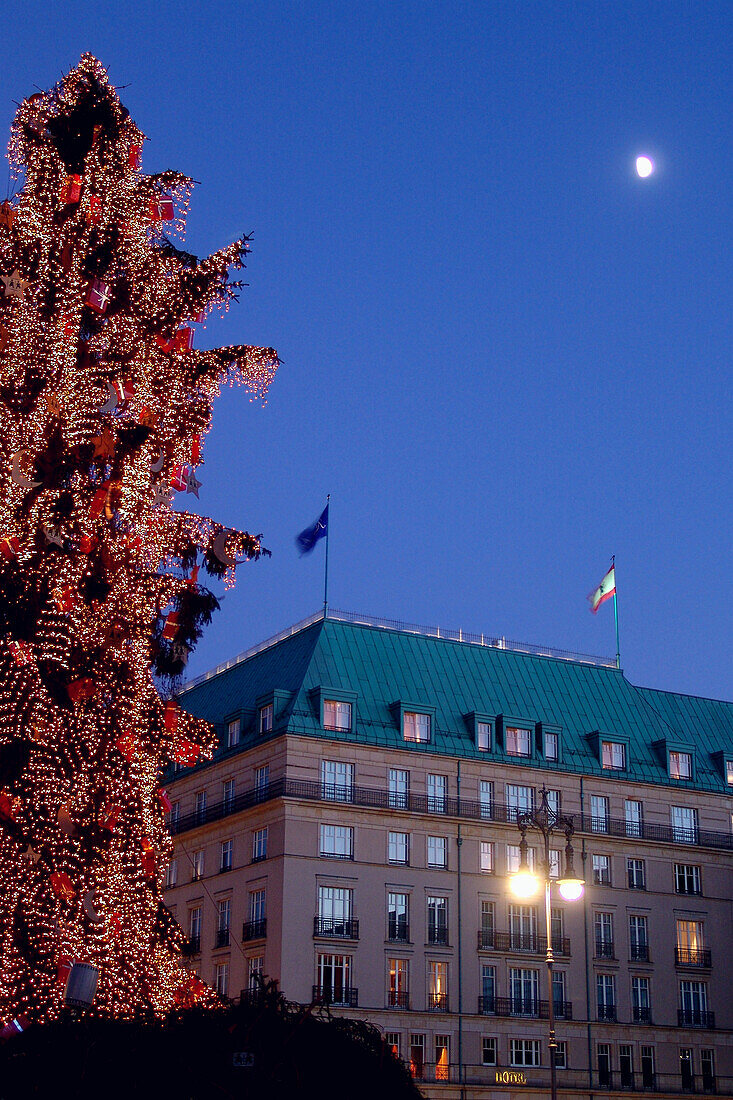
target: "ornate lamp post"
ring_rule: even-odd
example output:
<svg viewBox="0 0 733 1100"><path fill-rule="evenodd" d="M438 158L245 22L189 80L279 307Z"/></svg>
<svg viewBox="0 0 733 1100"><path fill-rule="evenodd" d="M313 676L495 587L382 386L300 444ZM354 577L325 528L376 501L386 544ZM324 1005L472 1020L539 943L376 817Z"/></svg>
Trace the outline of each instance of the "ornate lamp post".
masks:
<svg viewBox="0 0 733 1100"><path fill-rule="evenodd" d="M551 910L550 837L557 831L562 831L566 838L564 875L556 880L560 895L567 901L579 900L583 893L585 881L576 874L573 863L573 849L571 841L574 831L573 817L561 814L552 809L548 801L548 793L543 784L538 807L534 810L518 813L516 821L521 834L519 870L510 878L510 887L516 896L526 900L537 894L544 876L545 917L547 950L546 955L549 994L548 999L550 1072L551 1076L551 1100L557 1100L557 1090L555 1056L556 1048L553 991L553 969L554 959L551 930ZM526 832L531 829L537 830L542 836L544 843L544 859L540 864L541 876L536 875L528 866Z"/></svg>

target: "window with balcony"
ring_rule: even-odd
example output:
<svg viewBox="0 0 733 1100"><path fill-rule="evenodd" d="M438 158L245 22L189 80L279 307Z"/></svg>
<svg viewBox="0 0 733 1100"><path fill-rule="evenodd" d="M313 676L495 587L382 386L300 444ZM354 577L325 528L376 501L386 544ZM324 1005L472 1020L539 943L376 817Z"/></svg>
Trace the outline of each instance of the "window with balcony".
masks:
<svg viewBox="0 0 733 1100"><path fill-rule="evenodd" d="M509 906L509 920L510 942L512 950L537 951L537 910L535 906L512 903Z"/></svg>
<svg viewBox="0 0 733 1100"><path fill-rule="evenodd" d="M559 815L561 810L561 791L554 789L547 789L546 794L548 807L553 814Z"/></svg>
<svg viewBox="0 0 733 1100"><path fill-rule="evenodd" d="M249 893L248 914L249 918L243 929L243 938L245 941L266 937L266 888L257 888Z"/></svg>
<svg viewBox="0 0 733 1100"><path fill-rule="evenodd" d="M269 764L265 764L256 768L254 772L254 785L256 800L266 799L269 786Z"/></svg>
<svg viewBox="0 0 733 1100"><path fill-rule="evenodd" d="M493 1014L496 1010L496 966L489 964L481 964L480 978L481 982L481 992L479 1004L479 1012L482 1014Z"/></svg>
<svg viewBox="0 0 733 1100"><path fill-rule="evenodd" d="M200 824L205 822L206 816L207 794L206 790L202 790L195 793L194 808L196 822Z"/></svg>
<svg viewBox="0 0 733 1100"><path fill-rule="evenodd" d="M516 821L518 815L523 813L532 811L534 808L534 788L521 785L507 784L505 789L507 816L507 821Z"/></svg>
<svg viewBox="0 0 733 1100"><path fill-rule="evenodd" d="M616 1021L616 980L614 974L598 973L596 977L597 995L597 1015L599 1020Z"/></svg>
<svg viewBox="0 0 733 1100"><path fill-rule="evenodd" d="M317 957L317 966L318 984L315 996L327 1003L338 1005L354 1005L355 1001L351 978L352 972L352 956L344 954L324 953L319 953Z"/></svg>
<svg viewBox="0 0 733 1100"><path fill-rule="evenodd" d="M566 973L561 970L553 970L552 983L552 990L554 1014L557 1019L562 1019L566 1017L568 1004L567 997L567 986Z"/></svg>
<svg viewBox="0 0 733 1100"><path fill-rule="evenodd" d="M428 812L435 813L446 813L447 784L447 777L443 775L433 774L427 774L427 804Z"/></svg>
<svg viewBox="0 0 733 1100"><path fill-rule="evenodd" d="M632 1008L632 1017L634 1023L642 1023L647 1024L651 1022L650 982L648 976L633 976L631 982Z"/></svg>
<svg viewBox="0 0 733 1100"><path fill-rule="evenodd" d="M611 871L610 856L601 854L592 854L592 872L594 885L611 885Z"/></svg>
<svg viewBox="0 0 733 1100"><path fill-rule="evenodd" d="M269 703L259 708L258 719L258 728L260 734L265 734L271 732L273 728L274 710L273 704Z"/></svg>
<svg viewBox="0 0 733 1100"><path fill-rule="evenodd" d="M447 898L443 896L433 896L427 897L427 931L428 943L446 945L448 941Z"/></svg>
<svg viewBox="0 0 733 1100"><path fill-rule="evenodd" d="M642 1087L646 1090L656 1088L655 1069L655 1051L653 1046L649 1045L641 1045L641 1063Z"/></svg>
<svg viewBox="0 0 733 1100"><path fill-rule="evenodd" d="M410 933L409 924L409 894L402 892L389 892L387 902L388 930L388 937L389 941L409 942Z"/></svg>
<svg viewBox="0 0 733 1100"><path fill-rule="evenodd" d="M217 928L216 947L219 948L229 946L230 938L231 899L223 899L218 902L217 911Z"/></svg>
<svg viewBox="0 0 733 1100"><path fill-rule="evenodd" d="M633 1052L633 1048L631 1044L623 1043L619 1047L619 1082L622 1089L630 1089L634 1087Z"/></svg>
<svg viewBox="0 0 733 1100"><path fill-rule="evenodd" d="M178 866L177 859L172 859L168 866L166 874L166 890L176 886L177 882L177 874Z"/></svg>
<svg viewBox="0 0 733 1100"><path fill-rule="evenodd" d="M413 1033L410 1036L410 1061L409 1066L411 1074L415 1079L419 1080L423 1078L425 1061L425 1034Z"/></svg>
<svg viewBox="0 0 733 1100"><path fill-rule="evenodd" d="M348 888L324 885L320 885L318 889L318 910L315 931L315 935L326 936L340 936L357 939L357 932L356 923L353 918L353 890Z"/></svg>
<svg viewBox="0 0 733 1100"><path fill-rule="evenodd" d="M231 871L233 864L233 839L227 839L221 843L220 856L220 873Z"/></svg>
<svg viewBox="0 0 733 1100"><path fill-rule="evenodd" d="M427 836L427 863L428 867L441 868L447 867L447 838L439 836Z"/></svg>
<svg viewBox="0 0 733 1100"><path fill-rule="evenodd" d="M628 885L630 889L646 889L645 861L642 859L627 857L627 869Z"/></svg>
<svg viewBox="0 0 733 1100"><path fill-rule="evenodd" d="M712 1093L716 1092L715 1060L715 1051L711 1048L703 1048L700 1052L700 1059L703 1089L704 1093Z"/></svg>
<svg viewBox="0 0 733 1100"><path fill-rule="evenodd" d="M700 866L680 863L675 863L674 868L675 892L679 894L692 895L702 895L701 874L701 870Z"/></svg>
<svg viewBox="0 0 733 1100"><path fill-rule="evenodd" d="M676 843L696 844L698 840L698 813L696 808L676 806L670 807L673 838Z"/></svg>
<svg viewBox="0 0 733 1100"><path fill-rule="evenodd" d="M403 714L403 739L408 742L423 743L431 742L431 714L406 711Z"/></svg>
<svg viewBox="0 0 733 1100"><path fill-rule="evenodd" d="M408 770L398 769L389 769L388 778L388 794L389 804L390 808L405 809L409 808L409 778L410 774Z"/></svg>
<svg viewBox="0 0 733 1100"><path fill-rule="evenodd" d="M235 779L226 779L222 785L222 800L225 813L231 812L234 803L235 795Z"/></svg>
<svg viewBox="0 0 733 1100"><path fill-rule="evenodd" d="M321 792L324 800L353 802L354 768L353 763L347 763L339 761L321 760Z"/></svg>
<svg viewBox="0 0 733 1100"><path fill-rule="evenodd" d="M676 919L676 943L675 960L678 966L711 966L710 951L705 948L704 941L704 921L695 919Z"/></svg>
<svg viewBox="0 0 733 1100"><path fill-rule="evenodd" d="M428 1010L449 1012L448 991L448 962L435 960L428 960Z"/></svg>
<svg viewBox="0 0 733 1100"><path fill-rule="evenodd" d="M595 944L595 958L615 958L615 953L613 927L613 912L597 911L594 916Z"/></svg>
<svg viewBox="0 0 733 1100"><path fill-rule="evenodd" d="M649 961L648 920L646 915L637 915L633 914L629 916L629 933L630 959L633 961Z"/></svg>
<svg viewBox="0 0 733 1100"><path fill-rule="evenodd" d="M384 1032L384 1042L394 1055L399 1058L401 1055L401 1032Z"/></svg>
<svg viewBox="0 0 733 1100"><path fill-rule="evenodd" d="M401 1008L405 1009L409 1008L409 960L402 958L389 958L387 963L388 971L387 1007Z"/></svg>
<svg viewBox="0 0 733 1100"><path fill-rule="evenodd" d="M169 826L175 831L180 819L180 801L176 801L172 803L169 818Z"/></svg>
<svg viewBox="0 0 733 1100"><path fill-rule="evenodd" d="M240 721L238 718L228 722L227 729L227 747L231 748L237 745L240 739Z"/></svg>
<svg viewBox="0 0 733 1100"><path fill-rule="evenodd" d="M192 881L198 881L202 879L204 875L204 850L198 850L193 853L191 858L192 864Z"/></svg>
<svg viewBox="0 0 733 1100"><path fill-rule="evenodd" d="M482 899L480 903L480 947L485 948L494 948L495 919L495 903L486 899Z"/></svg>
<svg viewBox="0 0 733 1100"><path fill-rule="evenodd" d="M541 1065L541 1040L512 1038L510 1041L510 1065L513 1067L535 1067Z"/></svg>
<svg viewBox="0 0 733 1100"><path fill-rule="evenodd" d="M539 971L529 968L509 967L509 976L510 1011L512 1015L538 1016L539 1012Z"/></svg>
<svg viewBox="0 0 733 1100"><path fill-rule="evenodd" d="M551 917L550 921L551 931L551 938L553 949L556 953L564 953L564 913L563 909L552 906L551 909Z"/></svg>
<svg viewBox="0 0 733 1100"><path fill-rule="evenodd" d="M248 957L247 964L247 984L250 992L256 991L259 987L263 977L264 971L264 957L260 955Z"/></svg>
<svg viewBox="0 0 733 1100"><path fill-rule="evenodd" d="M480 841L480 871L487 873L491 873L495 870L494 849L494 842L490 841Z"/></svg>
<svg viewBox="0 0 733 1100"><path fill-rule="evenodd" d="M264 827L254 831L252 837L252 862L256 862L261 861L267 858L268 827Z"/></svg>
<svg viewBox="0 0 733 1100"><path fill-rule="evenodd" d="M407 865L409 862L409 834L405 832L390 832L388 834L388 862L395 864L403 864Z"/></svg>
<svg viewBox="0 0 733 1100"><path fill-rule="evenodd" d="M626 766L626 747L624 743L603 740L601 745L602 751L601 755L602 765L603 769L621 770L625 770Z"/></svg>
<svg viewBox="0 0 733 1100"><path fill-rule="evenodd" d="M189 910L189 939L192 950L196 953L200 952L202 918L202 910L200 906L196 906Z"/></svg>
<svg viewBox="0 0 733 1100"><path fill-rule="evenodd" d="M354 831L353 827L321 823L320 828L320 835L319 854L323 856L349 860L353 859L354 847L353 839Z"/></svg>
<svg viewBox="0 0 733 1100"><path fill-rule="evenodd" d="M693 1048L679 1047L680 1084L683 1092L690 1093L694 1091L694 1077L693 1054Z"/></svg>
<svg viewBox="0 0 733 1100"><path fill-rule="evenodd" d="M591 802L591 832L604 833L608 832L609 826L609 800L607 796L592 795L590 800Z"/></svg>
<svg viewBox="0 0 733 1100"><path fill-rule="evenodd" d="M596 1050L597 1064L598 1084L601 1089L609 1089L611 1086L611 1046L607 1043L597 1043Z"/></svg>
<svg viewBox="0 0 733 1100"><path fill-rule="evenodd" d="M557 879L561 877L562 861L562 854L561 850L550 849L549 854L549 876L553 879Z"/></svg>
<svg viewBox="0 0 733 1100"><path fill-rule="evenodd" d="M481 780L479 783L479 803L480 813L482 818L491 819L492 815L494 796L493 798L493 782L489 780Z"/></svg>
<svg viewBox="0 0 733 1100"><path fill-rule="evenodd" d="M521 858L521 853L519 845L508 845L506 847L506 870L507 874L511 874L516 873L519 869ZM528 868L533 872L536 868L536 854L534 848L528 848L526 854Z"/></svg>
<svg viewBox="0 0 733 1100"><path fill-rule="evenodd" d="M669 750L669 772L670 778L677 779L688 780L692 778L692 753Z"/></svg>
<svg viewBox="0 0 733 1100"><path fill-rule="evenodd" d="M707 982L682 980L680 984L680 1017L679 1021L680 1026L689 1026L714 1027L714 1015L708 1011L708 1001Z"/></svg>
<svg viewBox="0 0 733 1100"><path fill-rule="evenodd" d="M491 750L492 736L491 724L487 722L476 721L476 744L479 751L487 752Z"/></svg>
<svg viewBox="0 0 733 1100"><path fill-rule="evenodd" d="M494 1036L482 1036L482 1064L486 1066L498 1066L497 1038Z"/></svg>
<svg viewBox="0 0 733 1100"><path fill-rule="evenodd" d="M435 1077L436 1081L448 1081L450 1074L450 1036L436 1034L434 1041L435 1067Z"/></svg>
<svg viewBox="0 0 733 1100"><path fill-rule="evenodd" d="M505 750L508 755L527 757L531 756L531 737L529 729L508 726L505 729Z"/></svg>
<svg viewBox="0 0 733 1100"><path fill-rule="evenodd" d="M224 997L228 997L229 975L229 964L225 962L216 965L215 970L215 988L218 995Z"/></svg>
<svg viewBox="0 0 733 1100"><path fill-rule="evenodd" d="M625 802L625 831L627 836L634 837L641 837L643 834L643 805L641 801L627 799Z"/></svg>
<svg viewBox="0 0 733 1100"><path fill-rule="evenodd" d="M544 755L546 760L550 762L557 762L559 758L559 737L556 732L546 731L544 734Z"/></svg>
<svg viewBox="0 0 733 1100"><path fill-rule="evenodd" d="M350 731L352 727L352 706L350 702L346 702L324 699L323 706L323 722L325 730L340 731Z"/></svg>

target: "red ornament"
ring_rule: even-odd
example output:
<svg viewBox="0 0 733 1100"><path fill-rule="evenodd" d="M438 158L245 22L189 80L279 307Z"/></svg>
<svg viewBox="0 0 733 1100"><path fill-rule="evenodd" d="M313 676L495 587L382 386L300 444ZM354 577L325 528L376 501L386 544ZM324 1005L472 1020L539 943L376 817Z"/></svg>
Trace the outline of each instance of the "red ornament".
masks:
<svg viewBox="0 0 733 1100"><path fill-rule="evenodd" d="M125 730L115 743L116 746L122 754L130 762L137 746L137 739L132 730Z"/></svg>
<svg viewBox="0 0 733 1100"><path fill-rule="evenodd" d="M16 216L16 210L7 199L0 204L0 227L11 229L14 223Z"/></svg>
<svg viewBox="0 0 733 1100"><path fill-rule="evenodd" d="M51 874L50 879L51 886L54 892L59 899L69 902L75 898L76 894L72 881L66 872L60 871L56 871Z"/></svg>
<svg viewBox="0 0 733 1100"><path fill-rule="evenodd" d="M167 338L160 335L155 335L155 341L157 344L164 352L168 353L172 352L175 344L175 338Z"/></svg>
<svg viewBox="0 0 733 1100"><path fill-rule="evenodd" d="M156 871L156 858L154 848L150 838L144 837L141 841L142 852L141 857L142 871L146 879L151 879L155 877Z"/></svg>
<svg viewBox="0 0 733 1100"><path fill-rule="evenodd" d="M79 548L80 552L87 555L91 553L98 543L96 537L90 534L82 534L79 541Z"/></svg>
<svg viewBox="0 0 733 1100"><path fill-rule="evenodd" d="M95 194L90 194L88 208L86 212L86 220L88 225L98 225L101 219L101 198Z"/></svg>
<svg viewBox="0 0 733 1100"><path fill-rule="evenodd" d="M156 795L165 813L169 813L172 808L172 804L166 790L163 788L158 788L156 791Z"/></svg>
<svg viewBox="0 0 733 1100"><path fill-rule="evenodd" d="M27 642L19 641L10 641L9 648L15 664L20 667L26 665L32 664L34 659L32 648Z"/></svg>
<svg viewBox="0 0 733 1100"><path fill-rule="evenodd" d="M0 539L0 554L5 560L10 561L14 560L17 556L20 548L20 539L15 537Z"/></svg>
<svg viewBox="0 0 733 1100"><path fill-rule="evenodd" d="M166 617L162 633L162 638L169 641L174 639L179 625L179 613L175 611L171 611Z"/></svg>
<svg viewBox="0 0 733 1100"><path fill-rule="evenodd" d="M197 761L201 751L201 746L182 738L173 748L173 760L177 763L186 766L193 766Z"/></svg>
<svg viewBox="0 0 733 1100"><path fill-rule="evenodd" d="M190 464L194 467L202 463L201 450L201 439L200 435L196 435L192 438L191 449L191 457Z"/></svg>
<svg viewBox="0 0 733 1100"><path fill-rule="evenodd" d="M174 219L174 209L172 196L163 195L159 197L151 199L149 203L149 218L151 222L164 221L170 221Z"/></svg>
<svg viewBox="0 0 733 1100"><path fill-rule="evenodd" d="M56 979L58 984L65 985L73 962L72 957L67 955L60 955L57 961L57 974Z"/></svg>
<svg viewBox="0 0 733 1100"><path fill-rule="evenodd" d="M68 685L67 690L69 697L74 704L92 698L96 691L96 685L93 679L87 677L74 680Z"/></svg>
<svg viewBox="0 0 733 1100"><path fill-rule="evenodd" d="M104 283L101 279L93 278L90 283L87 290L84 304L88 306L96 312L103 315L107 310L111 297L109 284Z"/></svg>
<svg viewBox="0 0 733 1100"><path fill-rule="evenodd" d="M26 1030L30 1023L29 1018L21 1015L11 1020L0 1029L0 1042L3 1043L14 1036L21 1033Z"/></svg>
<svg viewBox="0 0 733 1100"><path fill-rule="evenodd" d="M197 565L192 568L190 577L186 581L188 587L193 587L197 584L198 580L198 576L200 567Z"/></svg>
<svg viewBox="0 0 733 1100"><path fill-rule="evenodd" d="M167 700L164 711L164 724L166 729L171 733L175 733L177 728L179 709L176 703L172 700Z"/></svg>
<svg viewBox="0 0 733 1100"><path fill-rule="evenodd" d="M108 500L111 485L110 481L106 481L96 490L90 506L90 518L94 520L98 519L104 510Z"/></svg>
<svg viewBox="0 0 733 1100"><path fill-rule="evenodd" d="M83 180L81 175L68 175L62 185L60 195L61 201L67 205L76 205L80 200Z"/></svg>
<svg viewBox="0 0 733 1100"><path fill-rule="evenodd" d="M189 469L185 464L174 468L171 477L170 487L177 492L182 492L186 490L187 486L187 481Z"/></svg>
<svg viewBox="0 0 733 1100"><path fill-rule="evenodd" d="M121 811L120 805L112 803L105 806L102 812L99 823L101 828L112 833L117 825Z"/></svg>
<svg viewBox="0 0 733 1100"><path fill-rule="evenodd" d="M186 327L178 331L175 335L173 341L173 346L174 350L181 353L189 351L193 348L194 330L190 328Z"/></svg>
<svg viewBox="0 0 733 1100"><path fill-rule="evenodd" d="M138 145L133 145L129 147L128 162L130 168L137 169L141 166L141 159L142 147Z"/></svg>
<svg viewBox="0 0 733 1100"><path fill-rule="evenodd" d="M55 605L60 612L67 613L71 611L74 605L74 600L71 588L67 585L63 585L55 590L53 594L53 600Z"/></svg>
<svg viewBox="0 0 733 1100"><path fill-rule="evenodd" d="M12 822L16 820L15 815L15 811L17 807L17 800L4 791L0 791L0 820Z"/></svg>

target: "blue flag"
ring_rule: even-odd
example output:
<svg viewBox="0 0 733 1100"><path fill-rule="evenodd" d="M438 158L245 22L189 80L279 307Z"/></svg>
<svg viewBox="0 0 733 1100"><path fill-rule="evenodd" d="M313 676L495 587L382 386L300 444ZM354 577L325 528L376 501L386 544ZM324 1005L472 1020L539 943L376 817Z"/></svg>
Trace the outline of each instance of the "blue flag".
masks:
<svg viewBox="0 0 733 1100"><path fill-rule="evenodd" d="M296 544L300 552L301 556L312 552L319 540L327 535L328 531L328 517L329 505L327 504L320 516L315 523L303 530L296 538Z"/></svg>

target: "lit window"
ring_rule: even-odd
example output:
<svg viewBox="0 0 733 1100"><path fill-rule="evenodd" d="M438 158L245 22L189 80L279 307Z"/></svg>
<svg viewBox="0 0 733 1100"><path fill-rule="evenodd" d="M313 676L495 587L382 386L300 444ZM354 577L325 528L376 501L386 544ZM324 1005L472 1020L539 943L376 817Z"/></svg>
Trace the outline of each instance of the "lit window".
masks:
<svg viewBox="0 0 733 1100"><path fill-rule="evenodd" d="M384 1032L384 1041L387 1046L396 1057L400 1057L401 1041L401 1033L397 1032Z"/></svg>
<svg viewBox="0 0 733 1100"><path fill-rule="evenodd" d="M166 875L166 888L173 888L177 883L177 860L173 859L169 864Z"/></svg>
<svg viewBox="0 0 733 1100"><path fill-rule="evenodd" d="M522 1039L510 1039L510 1064L515 1067L530 1066L539 1066L541 1063L541 1042L538 1040Z"/></svg>
<svg viewBox="0 0 733 1100"><path fill-rule="evenodd" d="M674 751L670 750L669 755L669 773L671 778L680 779L690 779L692 776L692 753Z"/></svg>
<svg viewBox="0 0 733 1100"><path fill-rule="evenodd" d="M561 874L561 866L562 852L559 850L553 850L551 849L549 853L549 877L555 879L560 878Z"/></svg>
<svg viewBox="0 0 733 1100"><path fill-rule="evenodd" d="M505 731L505 747L507 754L512 755L528 757L531 751L530 742L530 731L527 729L512 727L507 727Z"/></svg>
<svg viewBox="0 0 733 1100"><path fill-rule="evenodd" d="M435 1035L435 1077L436 1081L448 1081L450 1068L449 1049L450 1035Z"/></svg>
<svg viewBox="0 0 733 1100"><path fill-rule="evenodd" d="M602 768L609 769L622 770L626 768L626 747L624 743L606 741L602 741Z"/></svg>
<svg viewBox="0 0 733 1100"><path fill-rule="evenodd" d="M544 735L544 753L546 760L556 762L559 757L559 738L557 733L547 731Z"/></svg>
<svg viewBox="0 0 733 1100"><path fill-rule="evenodd" d="M506 870L509 875L518 872L521 859L520 847L517 845L506 845ZM528 848L526 854L528 867L531 871L535 871L535 850L532 848Z"/></svg>
<svg viewBox="0 0 733 1100"><path fill-rule="evenodd" d="M610 869L610 857L606 855L592 854L592 865L593 881L594 885L610 885L611 880Z"/></svg>
<svg viewBox="0 0 733 1100"><path fill-rule="evenodd" d="M388 1007L398 1007L405 1008L409 1007L409 960L401 958L387 958L387 974L388 980L387 1003Z"/></svg>
<svg viewBox="0 0 733 1100"><path fill-rule="evenodd" d="M443 868L447 866L447 838L438 836L428 836L427 841L427 863L429 867L439 867Z"/></svg>
<svg viewBox="0 0 733 1100"><path fill-rule="evenodd" d="M321 765L321 777L322 797L327 800L338 801L353 801L354 764L328 760L322 760Z"/></svg>
<svg viewBox="0 0 733 1100"><path fill-rule="evenodd" d="M230 871L232 868L233 854L233 839L229 839L222 842L221 847L221 855L220 868L221 872Z"/></svg>
<svg viewBox="0 0 733 1100"><path fill-rule="evenodd" d="M353 827L325 824L320 824L320 855L343 859L353 859Z"/></svg>
<svg viewBox="0 0 733 1100"><path fill-rule="evenodd" d="M674 842L681 843L697 844L698 840L698 814L696 808L688 807L673 806L670 808L671 814L671 820Z"/></svg>
<svg viewBox="0 0 733 1100"><path fill-rule="evenodd" d="M239 743L240 733L240 719L234 719L228 723L227 732L227 747L229 748L233 747Z"/></svg>
<svg viewBox="0 0 733 1100"><path fill-rule="evenodd" d="M431 960L428 964L428 1009L448 1012L448 962Z"/></svg>
<svg viewBox="0 0 733 1100"><path fill-rule="evenodd" d="M260 955L248 958L248 987L250 991L254 991L258 989L262 981L264 969L264 957Z"/></svg>
<svg viewBox="0 0 733 1100"><path fill-rule="evenodd" d="M323 707L323 720L324 728L328 730L339 731L351 731L352 715L351 703L332 700L324 700Z"/></svg>
<svg viewBox="0 0 733 1100"><path fill-rule="evenodd" d="M222 997L226 997L228 994L229 972L229 963L222 963L216 965L215 972L215 986L217 994Z"/></svg>
<svg viewBox="0 0 733 1100"><path fill-rule="evenodd" d="M192 880L197 881L203 878L204 870L204 850L198 850L193 853L192 858Z"/></svg>
<svg viewBox="0 0 733 1100"><path fill-rule="evenodd" d="M403 717L403 737L405 741L425 743L431 741L431 715L422 713L410 712L404 712Z"/></svg>
<svg viewBox="0 0 733 1100"><path fill-rule="evenodd" d="M265 859L267 855L267 850L268 828L265 827L253 832L252 862L256 862Z"/></svg>
<svg viewBox="0 0 733 1100"><path fill-rule="evenodd" d="M728 785L733 785L733 760L726 760L725 764L726 770L726 780Z"/></svg>
<svg viewBox="0 0 733 1100"><path fill-rule="evenodd" d="M490 752L491 746L491 727L490 723L478 721L476 725L476 738L478 751Z"/></svg>
<svg viewBox="0 0 733 1100"><path fill-rule="evenodd" d="M487 841L480 841L480 868L482 872L494 872L494 843Z"/></svg>
<svg viewBox="0 0 733 1100"><path fill-rule="evenodd" d="M496 1037L490 1037L484 1036L482 1039L482 1065L495 1066L498 1064L497 1057L497 1041Z"/></svg>
<svg viewBox="0 0 733 1100"><path fill-rule="evenodd" d="M388 859L390 863L408 864L409 860L409 834L404 832L388 832Z"/></svg>
<svg viewBox="0 0 733 1100"><path fill-rule="evenodd" d="M272 731L273 725L274 708L272 702L261 707L259 711L259 733L262 734Z"/></svg>

